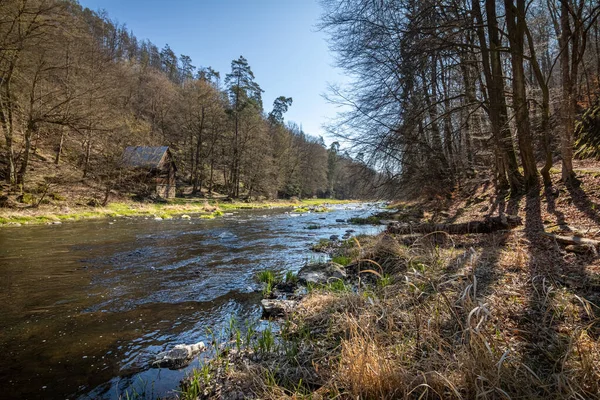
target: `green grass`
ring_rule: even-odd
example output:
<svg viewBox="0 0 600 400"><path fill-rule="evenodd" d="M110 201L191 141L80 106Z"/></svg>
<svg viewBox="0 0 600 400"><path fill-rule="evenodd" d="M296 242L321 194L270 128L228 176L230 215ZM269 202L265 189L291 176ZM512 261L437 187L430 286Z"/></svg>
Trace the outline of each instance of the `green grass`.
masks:
<svg viewBox="0 0 600 400"><path fill-rule="evenodd" d="M271 324L269 324L261 333L257 341L257 349L264 354L272 352L275 348L276 345L275 338Z"/></svg>
<svg viewBox="0 0 600 400"><path fill-rule="evenodd" d="M62 221L91 219L156 215L164 219L169 219L178 215L210 212L210 214L201 214L200 219L212 219L222 216L227 210L277 208L284 208L297 206L310 212L310 207L322 206L324 204L344 204L350 202L345 200L313 199L299 201L280 201L257 203L236 202L232 203L220 203L216 200L200 200L193 202L186 201L178 197L164 204L153 204L114 202L104 207L98 207L94 208L81 206L68 213L63 213L50 210L46 213L41 212L37 215L20 215L16 213L12 215L0 215L0 226L12 224L43 224L54 221ZM323 212L327 210L324 206L314 210L316 212Z"/></svg>
<svg viewBox="0 0 600 400"><path fill-rule="evenodd" d="M325 285L323 288L326 292L341 293L350 292L352 289L352 287L344 282L343 280L339 279L335 279Z"/></svg>
<svg viewBox="0 0 600 400"><path fill-rule="evenodd" d="M298 278L297 274L292 271L287 271L285 277L285 282L288 283L294 284L298 283Z"/></svg>
<svg viewBox="0 0 600 400"><path fill-rule="evenodd" d="M331 246L333 242L331 240L327 239L320 239L318 242L311 246L311 250L317 252L321 252L326 250Z"/></svg>
<svg viewBox="0 0 600 400"><path fill-rule="evenodd" d="M307 207L295 207L293 211L296 213L305 213L310 211L311 210Z"/></svg>
<svg viewBox="0 0 600 400"><path fill-rule="evenodd" d="M367 224L375 225L379 225L381 220L381 218L376 216L369 216L371 217L363 218L357 218L359 217L351 218L347 221L352 224L361 225L369 225Z"/></svg>
<svg viewBox="0 0 600 400"><path fill-rule="evenodd" d="M282 275L272 270L266 270L260 271L257 275L257 279L259 282L264 284L263 291L263 296L269 296L272 292L275 287L278 283L282 282Z"/></svg>
<svg viewBox="0 0 600 400"><path fill-rule="evenodd" d="M332 262L339 264L345 267L345 266L349 265L352 260L352 258L348 256L340 255L339 255L332 258Z"/></svg>

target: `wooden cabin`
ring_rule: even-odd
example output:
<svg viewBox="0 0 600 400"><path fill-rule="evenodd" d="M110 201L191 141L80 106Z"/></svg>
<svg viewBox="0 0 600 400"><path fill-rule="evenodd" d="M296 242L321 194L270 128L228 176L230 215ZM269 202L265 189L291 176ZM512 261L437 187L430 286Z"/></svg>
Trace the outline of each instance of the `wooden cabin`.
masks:
<svg viewBox="0 0 600 400"><path fill-rule="evenodd" d="M177 169L169 147L165 146L157 147L135 146L125 148L123 155L123 165L132 169L137 172L136 176L140 184L144 184L150 193L154 193L160 197L166 199L175 197L176 193L176 173Z"/></svg>

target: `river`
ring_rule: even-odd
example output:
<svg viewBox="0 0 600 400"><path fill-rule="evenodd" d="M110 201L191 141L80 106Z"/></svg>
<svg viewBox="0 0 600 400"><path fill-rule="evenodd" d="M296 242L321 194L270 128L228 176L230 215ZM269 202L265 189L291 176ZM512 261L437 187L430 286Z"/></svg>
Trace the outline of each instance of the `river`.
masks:
<svg viewBox="0 0 600 400"><path fill-rule="evenodd" d="M370 234L381 232L381 227L348 225L335 220L368 216L376 209L372 204L334 205L331 212L295 214L288 209L244 210L212 220L174 218L162 221L140 218L125 218L67 223L60 225L0 229L0 387L2 399L118 399L128 393L143 398L156 398L174 389L185 374L200 362L178 371L147 368L152 356L175 345L210 341L209 331L218 332L233 318L239 321L257 320L261 315L259 287L253 279L260 269L297 270L308 261L325 257L309 250L311 244L335 234L342 236L347 229ZM320 224L320 229L305 229L312 224Z"/></svg>

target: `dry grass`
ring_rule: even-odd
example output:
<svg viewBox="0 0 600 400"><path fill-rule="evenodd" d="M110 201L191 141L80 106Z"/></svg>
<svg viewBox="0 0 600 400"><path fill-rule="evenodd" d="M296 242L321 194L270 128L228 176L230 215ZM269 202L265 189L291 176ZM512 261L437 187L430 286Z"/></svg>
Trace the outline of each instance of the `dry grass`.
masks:
<svg viewBox="0 0 600 400"><path fill-rule="evenodd" d="M295 365L310 370L311 382L299 381L290 362L279 362L283 357L270 359L269 370L278 372L272 380L256 378L255 393L256 398L275 398L414 399L589 399L600 398L600 352L598 308L572 289L532 270L532 256L522 232L474 237L467 236L439 244L439 240L423 240L410 247L399 245L397 240L384 235L368 246L361 246L359 258L369 257L378 258L384 274L392 274L391 283L385 286L363 282L356 293L330 293L320 290L309 294L282 331L287 340L295 340L300 349L294 361Z"/></svg>

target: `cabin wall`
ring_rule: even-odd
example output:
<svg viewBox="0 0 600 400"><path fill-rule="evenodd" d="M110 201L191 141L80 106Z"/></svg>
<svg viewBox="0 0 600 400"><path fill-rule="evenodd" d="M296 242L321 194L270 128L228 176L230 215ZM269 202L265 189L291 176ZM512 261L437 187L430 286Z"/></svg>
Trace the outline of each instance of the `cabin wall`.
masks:
<svg viewBox="0 0 600 400"><path fill-rule="evenodd" d="M159 197L167 199L170 198L174 198L176 195L176 189L175 185L171 185L167 184L168 185L157 185L156 188L156 192Z"/></svg>
<svg viewBox="0 0 600 400"><path fill-rule="evenodd" d="M176 176L175 169L172 163L169 163L167 167L160 171L156 178L156 191L157 195L163 198L174 198L176 195Z"/></svg>

